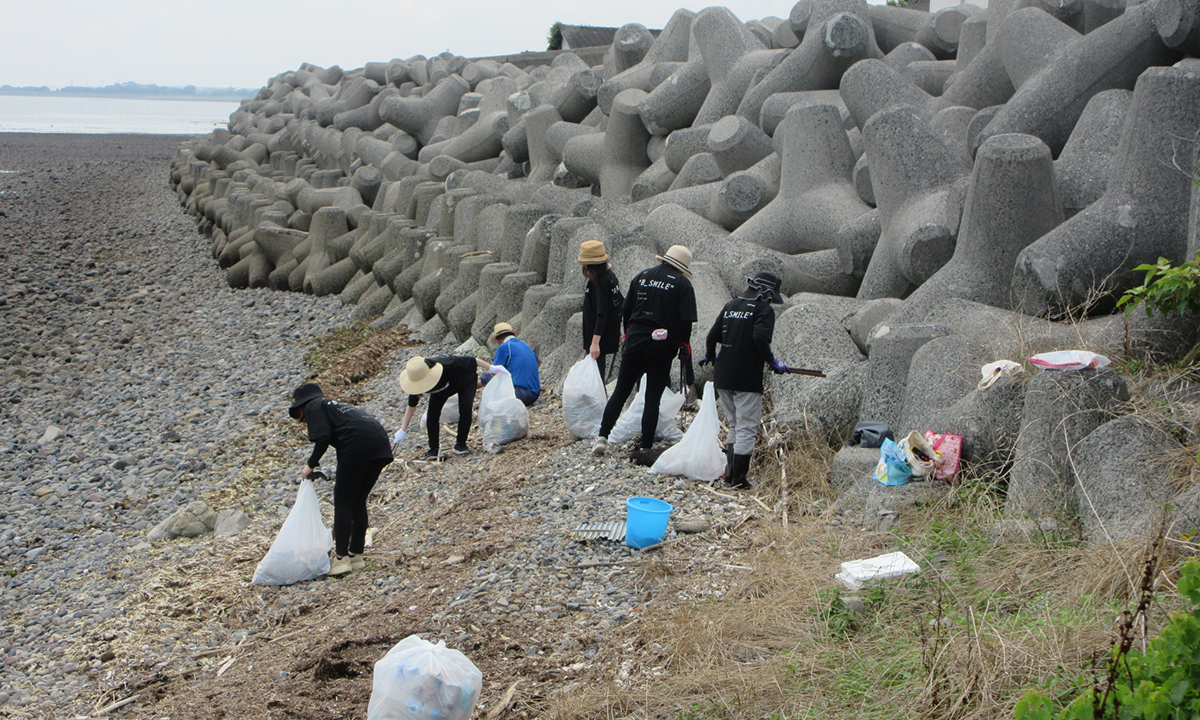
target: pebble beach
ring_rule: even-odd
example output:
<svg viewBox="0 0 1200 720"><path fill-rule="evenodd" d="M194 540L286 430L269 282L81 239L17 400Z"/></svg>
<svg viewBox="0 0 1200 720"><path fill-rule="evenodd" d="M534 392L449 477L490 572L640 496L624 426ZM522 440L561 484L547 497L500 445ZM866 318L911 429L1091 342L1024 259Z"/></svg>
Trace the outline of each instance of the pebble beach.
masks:
<svg viewBox="0 0 1200 720"><path fill-rule="evenodd" d="M283 661L320 652L320 644L365 634L363 652L376 658L403 635L380 634L367 615L380 612L392 634L397 612L415 627L469 650L485 672L485 701L503 689L510 645L535 666L580 668L602 659L617 630L650 601L653 581L622 566L641 555L619 542L580 542L569 533L581 524L624 520L624 499L637 494L663 498L675 505L674 519L699 518L716 532L689 536L690 549L674 562L708 566L726 556L719 533L748 519L755 503L675 478L653 475L615 454L597 461L563 429L560 404L548 391L531 412L531 436L501 455L484 454L476 428L470 440L476 454L434 466L412 462L425 445L418 425L373 495L372 527L381 527L367 571L342 580L323 579L280 589L251 586L248 578L295 495L294 475L309 449L295 428L282 429L290 390L308 376L303 354L325 333L350 323L350 310L337 299L266 290L232 290L168 184L168 166L181 137L0 134L0 318L0 366L6 389L0 407L0 613L11 620L0 628L0 717L84 717L129 694L148 675L174 678L173 695L156 699L155 716L218 717L257 701L260 684L273 681L288 698L287 682L316 684L292 717L364 710L370 691L369 671L351 691L332 692ZM148 532L174 511L201 497L247 513L251 528L237 537L150 542ZM320 630L303 649L278 647L277 661L217 670L210 649L306 627ZM404 402L394 379L408 354L400 351L363 389L366 408L395 430ZM148 602L167 585L200 594L201 578L254 610L207 612L203 600ZM251 488L233 487L251 462L267 454L273 458ZM719 598L725 583L715 576L707 592ZM329 487L318 488L328 518ZM212 695L213 674L228 687ZM420 350L428 354L453 349L434 344ZM288 625L312 612L308 625ZM208 693L200 706L188 698Z"/></svg>
<svg viewBox="0 0 1200 720"><path fill-rule="evenodd" d="M94 625L118 611L118 601L143 579L137 556L147 549L146 531L170 511L220 484L238 455L237 442L263 413L276 412L290 385L302 373L302 350L327 329L346 321L338 301L283 293L231 291L168 187L168 160L182 138L176 136L0 134L0 319L0 364L4 385L0 414L0 567L2 571L0 658L4 678L0 706L70 701L89 681L87 663L64 652Z"/></svg>

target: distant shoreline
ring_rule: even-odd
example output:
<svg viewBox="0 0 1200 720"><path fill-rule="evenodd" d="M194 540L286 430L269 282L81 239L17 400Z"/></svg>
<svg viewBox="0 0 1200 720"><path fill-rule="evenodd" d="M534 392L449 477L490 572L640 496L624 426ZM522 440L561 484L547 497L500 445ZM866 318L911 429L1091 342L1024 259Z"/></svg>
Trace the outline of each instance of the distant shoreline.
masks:
<svg viewBox="0 0 1200 720"><path fill-rule="evenodd" d="M8 91L0 90L0 97L8 96L60 98L81 98L102 99L106 98L125 99L185 101L230 102L240 103L245 97L231 95L162 94L118 93L77 93L73 92L65 93L56 91L42 92L32 92Z"/></svg>

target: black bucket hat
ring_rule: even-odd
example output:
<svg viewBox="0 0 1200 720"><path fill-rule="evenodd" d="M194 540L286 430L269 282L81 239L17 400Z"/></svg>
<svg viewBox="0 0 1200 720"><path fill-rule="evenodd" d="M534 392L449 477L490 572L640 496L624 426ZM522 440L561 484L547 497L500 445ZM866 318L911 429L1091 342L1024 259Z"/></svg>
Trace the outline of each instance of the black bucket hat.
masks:
<svg viewBox="0 0 1200 720"><path fill-rule="evenodd" d="M316 383L304 383L295 389L293 393L293 402L288 411L289 415L294 419L299 419L301 409L314 399L324 397L321 389Z"/></svg>
<svg viewBox="0 0 1200 720"><path fill-rule="evenodd" d="M759 297L766 299L769 303L778 304L782 302L780 291L781 279L773 273L766 271L761 271L751 278L747 278L748 285L759 293Z"/></svg>

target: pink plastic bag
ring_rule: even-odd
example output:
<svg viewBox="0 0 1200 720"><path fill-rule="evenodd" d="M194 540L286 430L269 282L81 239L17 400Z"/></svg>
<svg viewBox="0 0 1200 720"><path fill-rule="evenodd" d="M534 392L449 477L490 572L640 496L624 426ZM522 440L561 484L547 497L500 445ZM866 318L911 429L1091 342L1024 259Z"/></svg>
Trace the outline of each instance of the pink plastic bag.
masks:
<svg viewBox="0 0 1200 720"><path fill-rule="evenodd" d="M1069 350L1043 353L1035 355L1028 359L1031 364L1047 369L1068 370L1097 369L1106 367L1111 363L1108 357L1087 351Z"/></svg>
<svg viewBox="0 0 1200 720"><path fill-rule="evenodd" d="M938 434L925 430L925 437L937 454L933 475L935 479L956 484L961 458L962 436L950 434Z"/></svg>

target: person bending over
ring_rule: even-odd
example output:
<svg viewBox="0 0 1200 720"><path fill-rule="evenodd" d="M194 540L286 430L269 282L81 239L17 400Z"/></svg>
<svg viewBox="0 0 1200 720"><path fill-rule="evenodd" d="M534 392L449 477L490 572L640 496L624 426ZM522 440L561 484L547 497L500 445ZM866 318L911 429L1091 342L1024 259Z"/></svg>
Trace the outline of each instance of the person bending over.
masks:
<svg viewBox="0 0 1200 720"><path fill-rule="evenodd" d="M456 441L452 451L455 455L466 455L470 453L466 442L472 422L473 401L479 383L477 371L480 367L495 372L505 371L502 367L468 356L441 355L427 358L418 355L408 360L399 378L401 389L409 395L400 430L394 435L393 444L399 445L406 438L409 425L422 395L429 396L426 423L429 447L422 459L432 461L439 460L440 418L443 407L451 397L458 396L459 416Z"/></svg>
<svg viewBox="0 0 1200 720"><path fill-rule="evenodd" d="M325 398L320 387L314 383L304 383L295 389L289 415L297 421L306 423L309 438L315 445L301 472L301 478L309 478L329 446L337 450L337 466L333 489L335 558L330 567L329 575L337 576L362 569L366 533L368 526L367 498L384 467L394 461L387 432L379 421L358 408Z"/></svg>

